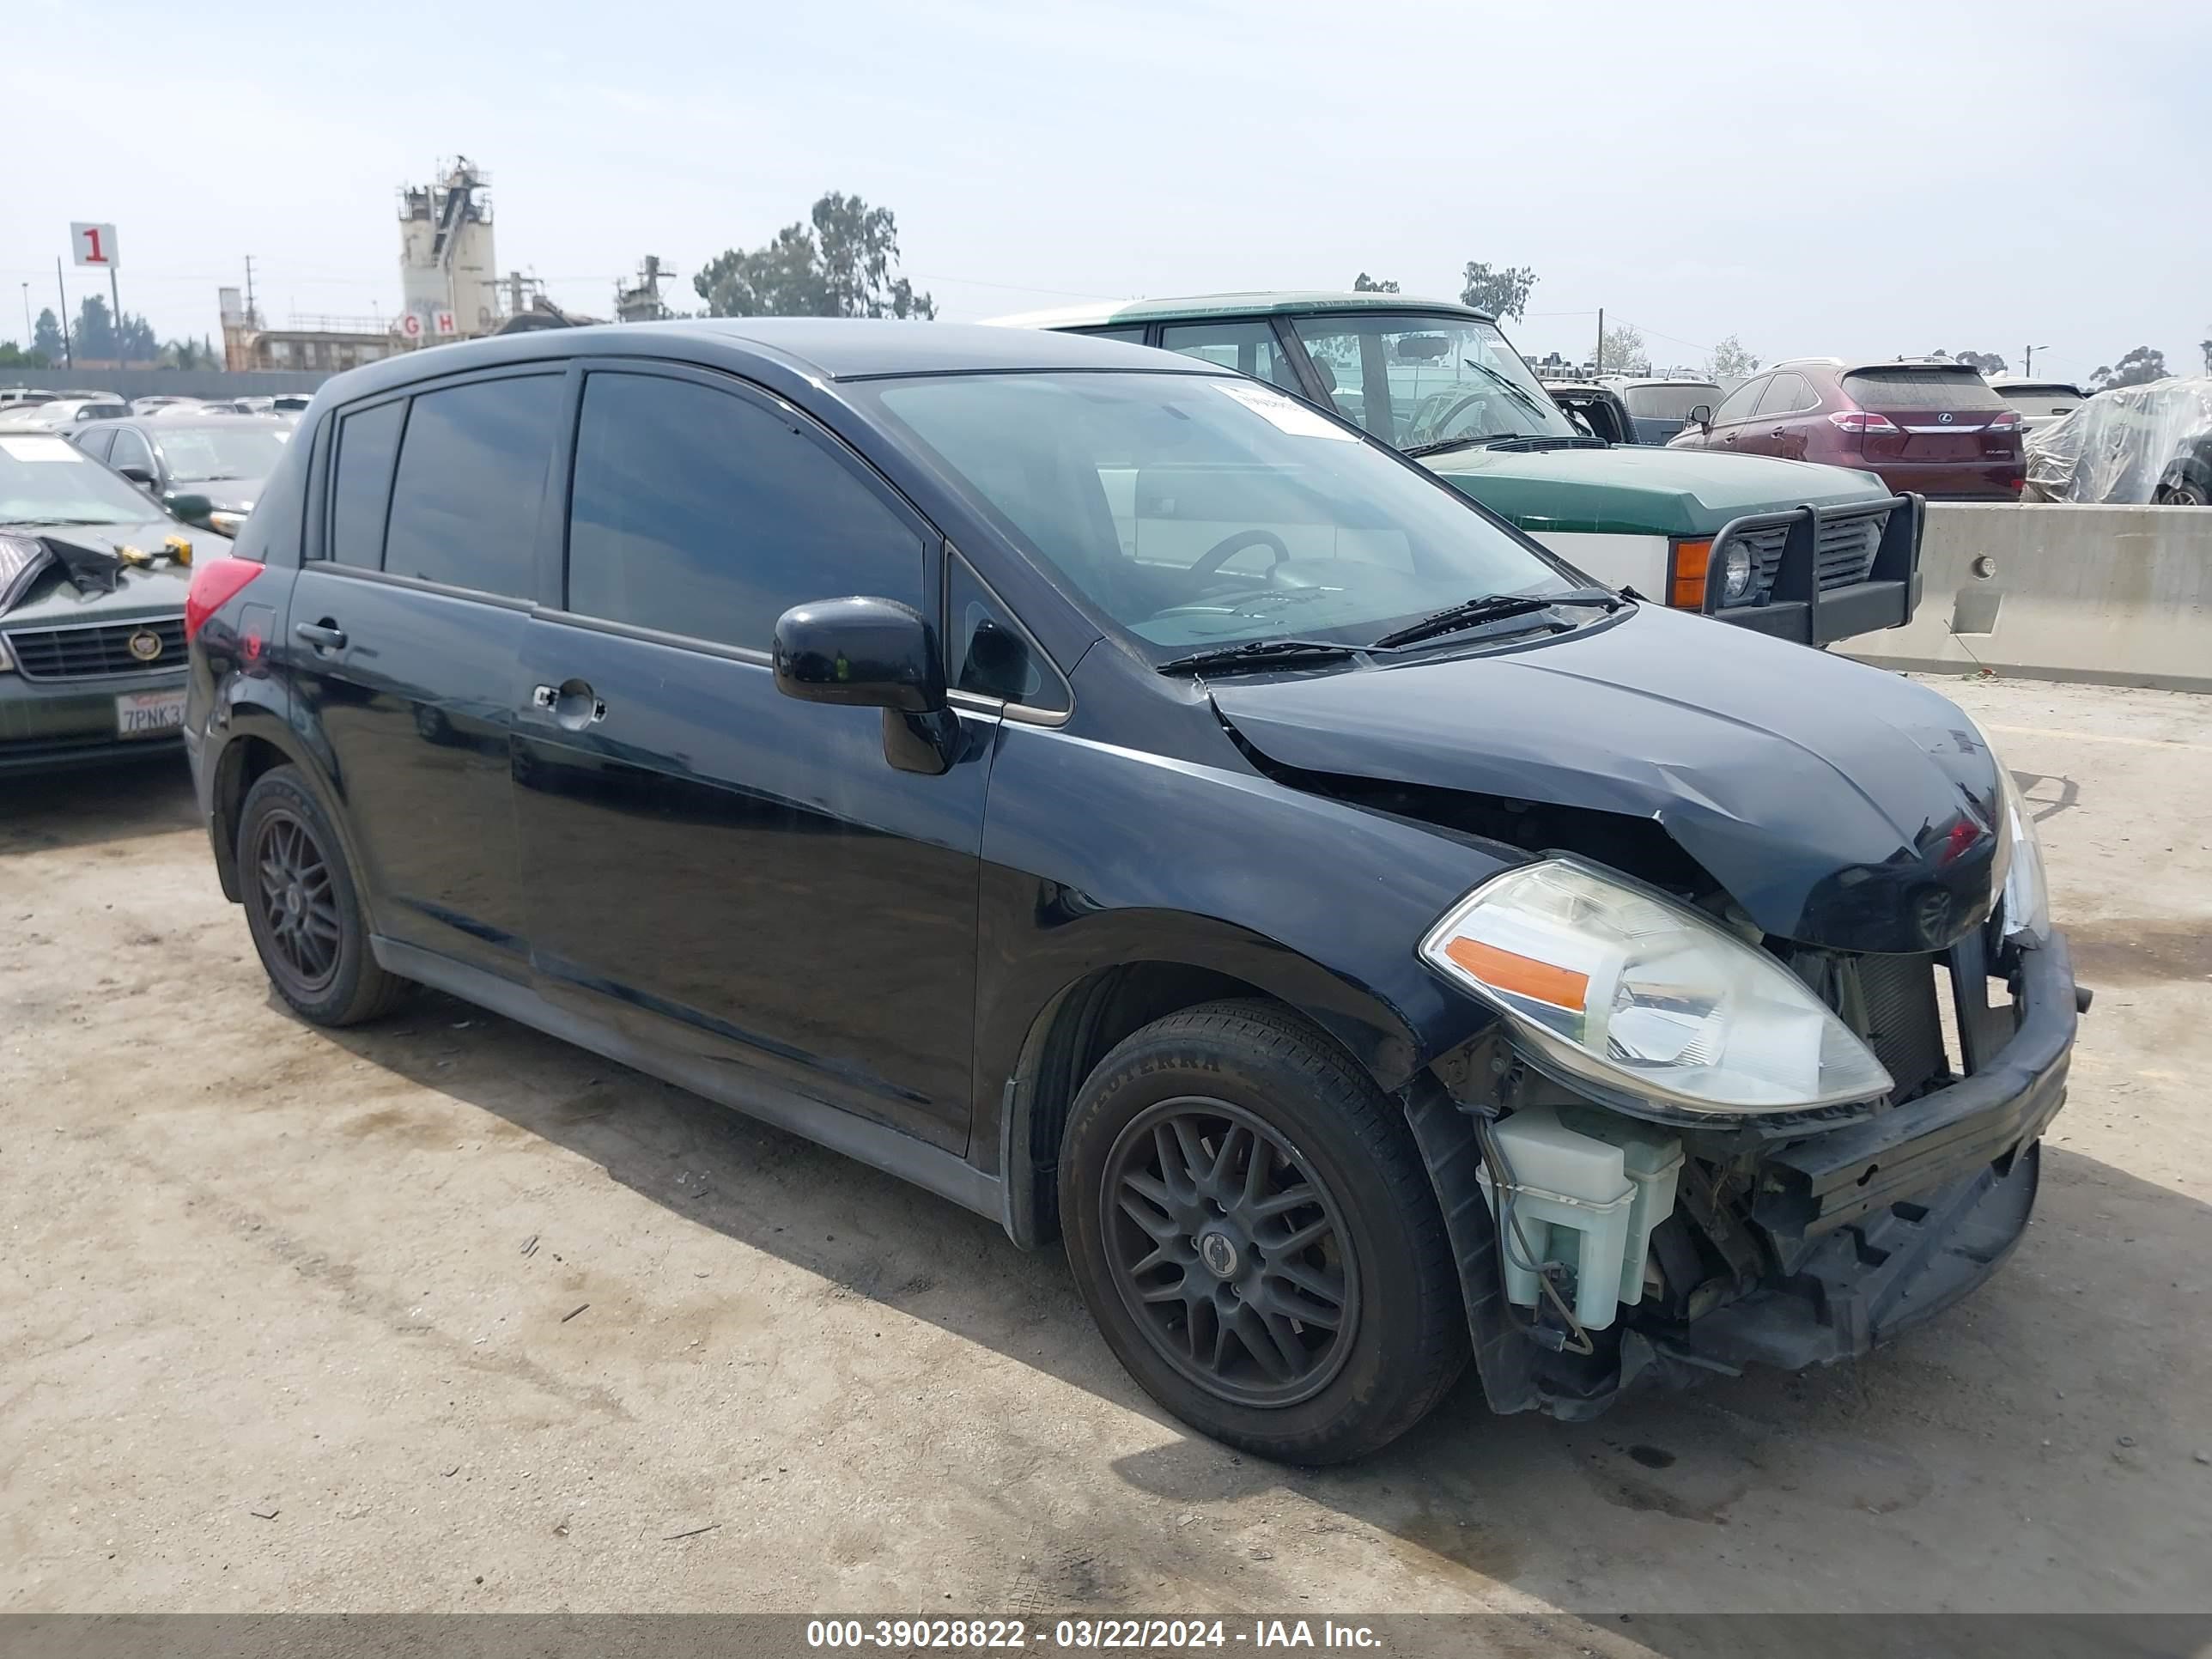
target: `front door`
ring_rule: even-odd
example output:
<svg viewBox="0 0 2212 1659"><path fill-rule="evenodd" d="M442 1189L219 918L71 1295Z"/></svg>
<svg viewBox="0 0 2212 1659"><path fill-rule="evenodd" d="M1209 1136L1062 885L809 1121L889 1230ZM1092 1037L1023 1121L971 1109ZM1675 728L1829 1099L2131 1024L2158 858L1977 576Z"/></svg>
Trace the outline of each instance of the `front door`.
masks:
<svg viewBox="0 0 2212 1659"><path fill-rule="evenodd" d="M531 897L533 957L544 994L693 1061L726 1061L786 1091L848 1109L955 1150L964 1148L969 1115L980 847L989 748L988 721L966 716L971 739L963 759L939 777L896 770L884 760L880 711L799 702L776 692L767 655L776 617L795 603L853 593L894 598L933 616L937 557L921 521L807 416L726 376L631 367L588 372L575 436L563 609L528 623L522 659L537 701L520 726L515 795Z"/></svg>
<svg viewBox="0 0 2212 1659"><path fill-rule="evenodd" d="M538 589L538 538L563 391L561 373L477 379L342 412L335 425L323 524L310 541L282 642L356 842L378 933L517 981L528 980L524 902L510 786L510 746L516 710L526 695L520 659L525 626Z"/></svg>

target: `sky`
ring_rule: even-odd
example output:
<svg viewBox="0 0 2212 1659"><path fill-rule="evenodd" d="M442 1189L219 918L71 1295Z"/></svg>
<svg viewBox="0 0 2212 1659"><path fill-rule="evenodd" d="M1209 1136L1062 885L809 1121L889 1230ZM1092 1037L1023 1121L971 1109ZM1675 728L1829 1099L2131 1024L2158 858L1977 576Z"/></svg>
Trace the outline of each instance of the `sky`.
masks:
<svg viewBox="0 0 2212 1659"><path fill-rule="evenodd" d="M21 337L21 303L51 307L71 220L118 225L122 302L167 337L218 333L216 288L241 283L248 254L264 316L393 314L400 301L396 191L462 153L490 173L499 265L538 274L564 307L608 315L615 282L651 252L677 270L676 303L695 308L690 275L722 249L762 244L834 188L896 213L905 272L955 321L1106 297L1348 285L1363 269L1416 294L1455 298L1467 260L1534 267L1540 279L1513 337L1522 350L1588 356L1600 307L1640 327L1659 363L1697 364L1728 334L1763 358L1980 350L2078 379L2139 343L2191 370L2212 331L2212 4L2169 3L1724 3L1316 4L1304 0L781 4L658 0L645 10L550 0L515 7L233 0L220 8L132 0L12 0L0 13L14 150L0 193L0 337ZM71 312L94 275L64 267Z"/></svg>

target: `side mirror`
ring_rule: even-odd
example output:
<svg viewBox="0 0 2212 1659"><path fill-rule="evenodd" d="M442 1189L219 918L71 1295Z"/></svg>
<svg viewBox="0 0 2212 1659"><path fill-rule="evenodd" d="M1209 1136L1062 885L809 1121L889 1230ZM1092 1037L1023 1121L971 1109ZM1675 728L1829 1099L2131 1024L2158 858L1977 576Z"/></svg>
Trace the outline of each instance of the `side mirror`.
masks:
<svg viewBox="0 0 2212 1659"><path fill-rule="evenodd" d="M172 515L188 523L204 528L213 528L210 520L213 506L210 499L204 494L179 494L171 497L166 504ZM122 475L139 483L131 471L125 471ZM141 487L151 487L150 476Z"/></svg>
<svg viewBox="0 0 2212 1659"><path fill-rule="evenodd" d="M115 469L119 476L143 489L150 489L155 484L154 471L149 467L136 463L119 465Z"/></svg>
<svg viewBox="0 0 2212 1659"><path fill-rule="evenodd" d="M779 619L773 635L772 665L777 690L801 701L882 708L885 758L898 769L935 775L949 769L962 738L957 718L948 706L943 666L933 630L920 614L907 605L881 598L857 597L812 601L787 610Z"/></svg>
<svg viewBox="0 0 2212 1659"><path fill-rule="evenodd" d="M1686 424L1710 431L1712 423L1713 408L1710 404L1698 404L1690 410L1686 418Z"/></svg>

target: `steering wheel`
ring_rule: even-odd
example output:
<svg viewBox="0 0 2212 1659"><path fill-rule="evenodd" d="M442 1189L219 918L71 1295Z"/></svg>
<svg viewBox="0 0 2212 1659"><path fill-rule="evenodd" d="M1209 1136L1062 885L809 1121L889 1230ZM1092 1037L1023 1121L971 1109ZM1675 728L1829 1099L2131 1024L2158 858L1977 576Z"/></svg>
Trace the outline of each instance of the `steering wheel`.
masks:
<svg viewBox="0 0 2212 1659"><path fill-rule="evenodd" d="M1188 568L1188 574L1195 578L1214 575L1229 558L1249 546L1265 545L1273 551L1269 570L1290 558L1290 550L1281 538L1272 531L1256 528L1235 532L1212 546Z"/></svg>

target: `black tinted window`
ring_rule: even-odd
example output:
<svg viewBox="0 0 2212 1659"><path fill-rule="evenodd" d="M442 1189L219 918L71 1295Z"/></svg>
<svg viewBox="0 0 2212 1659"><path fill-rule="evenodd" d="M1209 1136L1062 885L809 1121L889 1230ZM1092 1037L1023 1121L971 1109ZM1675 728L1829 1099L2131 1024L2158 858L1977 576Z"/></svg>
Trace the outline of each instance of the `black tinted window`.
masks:
<svg viewBox="0 0 2212 1659"><path fill-rule="evenodd" d="M949 682L959 690L1036 707L1065 708L1068 699L1057 672L1012 623L1008 611L957 555L949 558L947 637L950 649L947 670Z"/></svg>
<svg viewBox="0 0 2212 1659"><path fill-rule="evenodd" d="M380 562L387 503L406 403L402 399L349 415L338 422L337 459L334 477L329 557L338 562L375 568Z"/></svg>
<svg viewBox="0 0 2212 1659"><path fill-rule="evenodd" d="M533 560L536 528L562 397L562 382L558 376L533 376L477 382L419 395L412 399L392 497L384 565L386 571L494 593L526 598L536 589Z"/></svg>
<svg viewBox="0 0 2212 1659"><path fill-rule="evenodd" d="M791 421L728 392L693 382L639 374L599 374L588 380L578 434L568 541L568 608L582 614L732 646L766 649L781 612L805 600L868 593L921 606L921 538L839 459Z"/></svg>
<svg viewBox="0 0 2212 1659"><path fill-rule="evenodd" d="M1756 402L1769 383L1766 380L1753 380L1740 386L1722 403L1713 417L1716 426L1748 418Z"/></svg>

